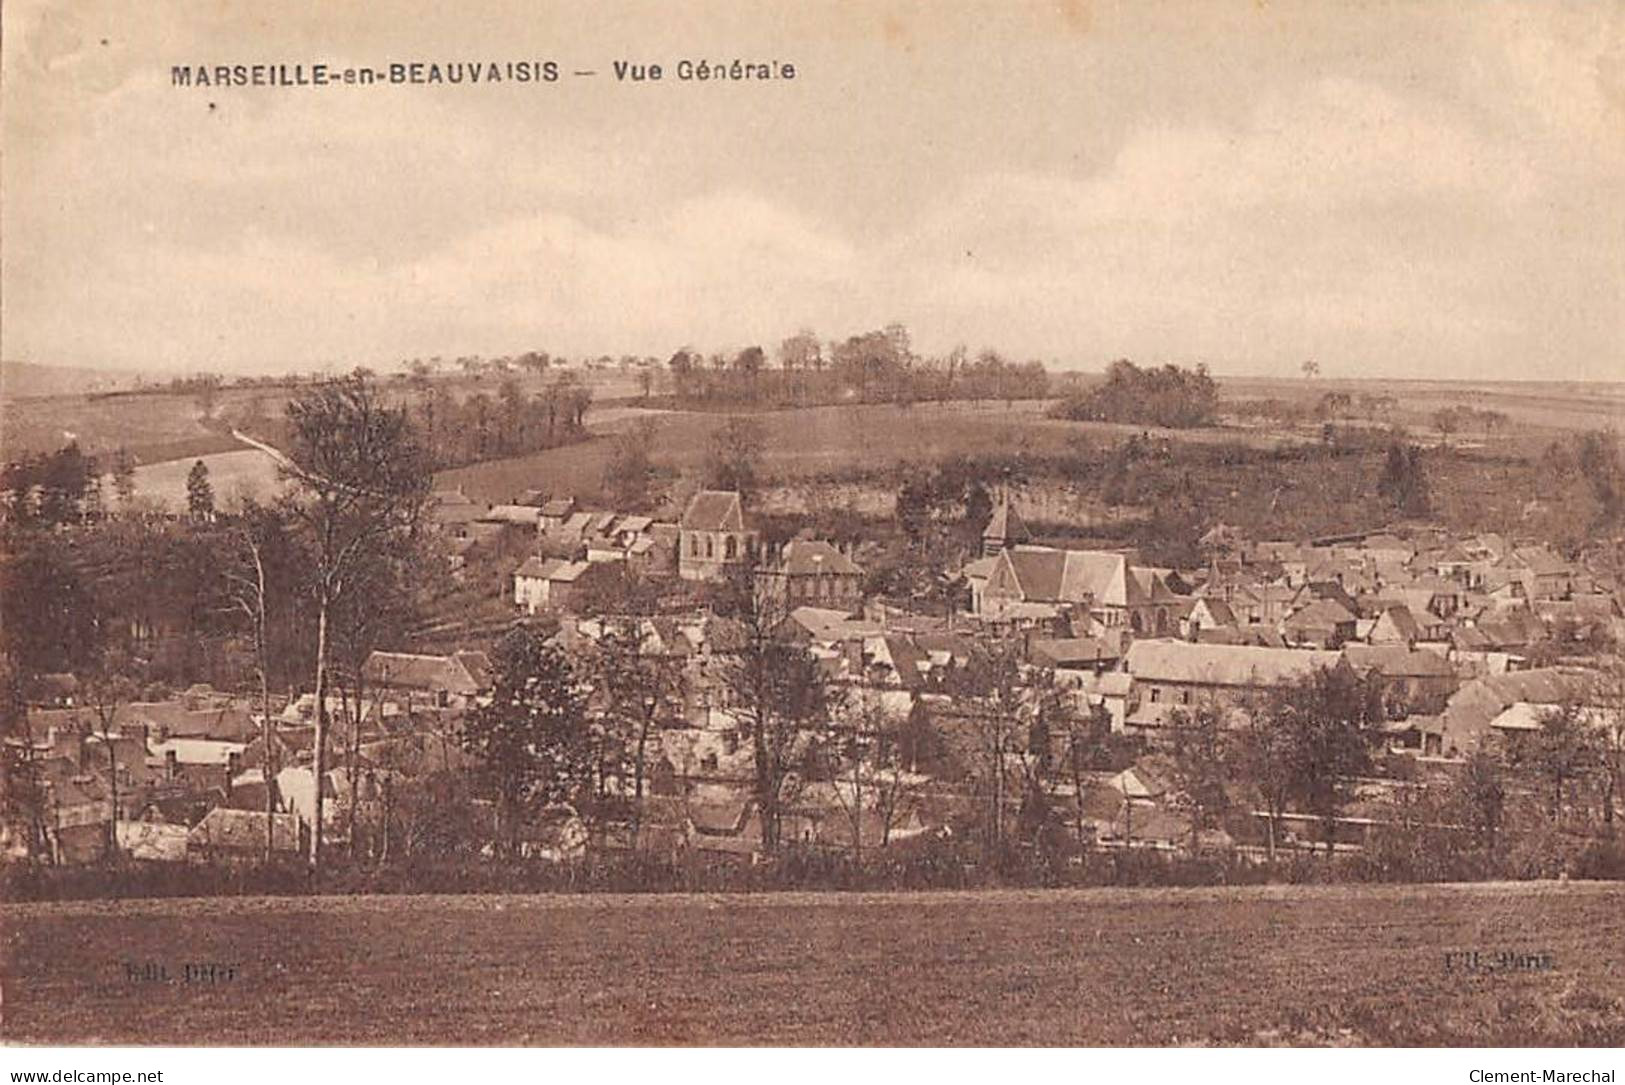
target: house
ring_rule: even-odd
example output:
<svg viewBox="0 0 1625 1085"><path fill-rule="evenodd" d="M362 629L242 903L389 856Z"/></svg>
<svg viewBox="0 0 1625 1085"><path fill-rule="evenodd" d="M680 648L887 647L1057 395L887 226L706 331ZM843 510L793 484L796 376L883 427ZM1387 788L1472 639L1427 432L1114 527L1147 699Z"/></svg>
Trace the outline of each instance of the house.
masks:
<svg viewBox="0 0 1625 1085"><path fill-rule="evenodd" d="M1315 601L1289 615L1281 625L1282 637L1291 645L1334 650L1355 637L1356 615L1334 599L1324 598Z"/></svg>
<svg viewBox="0 0 1625 1085"><path fill-rule="evenodd" d="M741 496L737 491L701 490L689 501L679 525L679 576L686 580L715 580L723 578L729 570L743 565L757 548L757 534L746 527Z"/></svg>
<svg viewBox="0 0 1625 1085"><path fill-rule="evenodd" d="M1530 670L1483 676L1464 683L1449 699L1442 714L1437 752L1448 757L1464 757L1484 747L1487 739L1494 733L1491 723L1519 701L1548 706L1586 697L1593 681L1593 673L1575 668L1539 668Z"/></svg>
<svg viewBox="0 0 1625 1085"><path fill-rule="evenodd" d="M1571 564L1544 547L1516 548L1502 563L1523 585L1526 599L1534 600L1561 600L1569 597L1574 591L1576 570Z"/></svg>
<svg viewBox="0 0 1625 1085"><path fill-rule="evenodd" d="M145 730L150 740L159 741L169 738L192 738L231 742L246 742L259 732L254 717L244 705L225 699L218 699L207 705L198 699L158 702L137 702L126 706L119 715L119 725Z"/></svg>
<svg viewBox="0 0 1625 1085"><path fill-rule="evenodd" d="M804 642L828 647L846 641L861 641L867 637L880 635L881 629L877 623L851 617L848 611L799 605L788 616L787 635Z"/></svg>
<svg viewBox="0 0 1625 1085"><path fill-rule="evenodd" d="M1218 598L1198 597L1191 602L1188 612L1180 620L1180 633L1188 639L1195 639L1199 631L1211 629L1237 629L1240 625L1235 613L1228 602Z"/></svg>
<svg viewBox="0 0 1625 1085"><path fill-rule="evenodd" d="M531 557L514 574L514 603L531 615L545 609L568 612L577 608L586 593L621 580L625 575L625 561L564 561L559 559Z"/></svg>
<svg viewBox="0 0 1625 1085"><path fill-rule="evenodd" d="M190 831L187 825L147 820L121 820L115 823L115 835L119 850L123 855L136 860L178 862L187 859Z"/></svg>
<svg viewBox="0 0 1625 1085"><path fill-rule="evenodd" d="M1355 552L1369 564L1391 566L1402 566L1409 563L1416 553L1416 549L1412 544L1389 533L1380 533L1365 538L1355 547Z"/></svg>
<svg viewBox="0 0 1625 1085"><path fill-rule="evenodd" d="M25 703L30 707L53 708L73 708L80 691L79 683L75 675L68 673L44 673L33 677L25 686Z"/></svg>
<svg viewBox="0 0 1625 1085"><path fill-rule="evenodd" d="M763 587L786 601L790 607L805 606L834 609L853 610L861 600L862 569L831 543L815 540L795 539L784 546L777 560L758 573L758 578Z"/></svg>
<svg viewBox="0 0 1625 1085"><path fill-rule="evenodd" d="M1133 679L1133 699L1141 704L1188 705L1210 699L1239 708L1250 693L1291 684L1317 670L1345 665L1341 653L1329 651L1206 644L1161 639L1135 641L1128 649L1124 667Z"/></svg>
<svg viewBox="0 0 1625 1085"><path fill-rule="evenodd" d="M1460 679L1451 663L1435 652L1412 649L1403 645L1367 645L1349 644L1344 649L1344 656L1356 671L1375 674L1382 680L1389 693L1391 704L1425 712L1439 710L1460 685Z"/></svg>
<svg viewBox="0 0 1625 1085"><path fill-rule="evenodd" d="M1367 634L1368 643L1375 645L1399 645L1409 648L1423 638L1423 631L1407 607L1401 604L1385 607Z"/></svg>
<svg viewBox="0 0 1625 1085"><path fill-rule="evenodd" d="M558 497L549 500L541 505L538 527L540 531L546 533L559 530L575 511L575 500L570 497Z"/></svg>
<svg viewBox="0 0 1625 1085"><path fill-rule="evenodd" d="M514 572L514 604L527 613L534 614L549 606L549 591L552 574L560 568L569 563L559 559L533 556L521 564Z"/></svg>
<svg viewBox="0 0 1625 1085"><path fill-rule="evenodd" d="M994 555L984 584L972 583L972 608L977 615L999 618L1013 607L1025 604L1079 612L1107 627L1124 627L1138 635L1155 636L1174 632L1182 602L1154 572L1142 577L1124 553L1066 550L1033 546L1017 546Z"/></svg>
<svg viewBox="0 0 1625 1085"><path fill-rule="evenodd" d="M1058 670L1089 671L1099 675L1108 670L1115 670L1123 655L1118 638L1083 637L1079 638L1033 638L1029 645L1029 661L1035 665Z"/></svg>
<svg viewBox="0 0 1625 1085"><path fill-rule="evenodd" d="M446 656L374 651L363 664L363 677L374 687L412 696L421 695L428 703L437 707L462 707L489 689L492 681L490 660L482 651L460 651Z"/></svg>
<svg viewBox="0 0 1625 1085"><path fill-rule="evenodd" d="M461 539L470 537L472 524L484 514L485 506L473 501L459 490L438 490L431 495L425 511L429 520L442 534L451 538Z"/></svg>
<svg viewBox="0 0 1625 1085"><path fill-rule="evenodd" d="M1089 671L1058 669L1055 673L1056 685L1076 692L1078 709L1086 711L1099 710L1104 712L1109 720L1111 733L1120 733L1125 730L1133 686L1132 676L1122 671L1106 671L1099 674Z"/></svg>
<svg viewBox="0 0 1625 1085"><path fill-rule="evenodd" d="M510 504L494 506L477 519L483 523L524 528L533 532L539 530L543 510L533 506Z"/></svg>
<svg viewBox="0 0 1625 1085"><path fill-rule="evenodd" d="M300 821L295 814L267 814L263 812L216 807L187 833L186 850L190 857L209 861L232 860L253 860L263 857L266 845L268 816L273 852L295 853L300 850Z"/></svg>

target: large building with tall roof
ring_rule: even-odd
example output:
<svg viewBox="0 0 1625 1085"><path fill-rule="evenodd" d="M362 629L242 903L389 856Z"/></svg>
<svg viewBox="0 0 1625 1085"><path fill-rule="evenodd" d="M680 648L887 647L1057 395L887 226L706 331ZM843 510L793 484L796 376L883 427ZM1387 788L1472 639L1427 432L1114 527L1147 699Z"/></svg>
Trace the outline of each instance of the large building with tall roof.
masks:
<svg viewBox="0 0 1625 1085"><path fill-rule="evenodd" d="M984 579L973 580L973 607L979 614L995 617L1009 609L1037 604L1088 617L1103 627L1127 629L1138 635L1163 635L1175 631L1182 604L1188 601L1172 592L1158 572L1133 566L1129 555L1117 552L1070 550L1024 545L1002 550L984 562L991 562Z"/></svg>
<svg viewBox="0 0 1625 1085"><path fill-rule="evenodd" d="M744 566L756 549L757 535L746 526L741 495L736 491L701 490L691 498L684 512L679 529L679 575L686 580L721 580L730 569Z"/></svg>

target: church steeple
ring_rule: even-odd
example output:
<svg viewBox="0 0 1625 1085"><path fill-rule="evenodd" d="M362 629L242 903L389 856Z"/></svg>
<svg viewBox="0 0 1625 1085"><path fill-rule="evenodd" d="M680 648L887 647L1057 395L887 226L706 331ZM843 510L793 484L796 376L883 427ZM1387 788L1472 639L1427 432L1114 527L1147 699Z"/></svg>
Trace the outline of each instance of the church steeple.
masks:
<svg viewBox="0 0 1625 1085"><path fill-rule="evenodd" d="M983 556L993 556L1000 552L1030 540L1031 536L1026 526L1010 504L1007 490L1001 489L1000 497L982 537Z"/></svg>

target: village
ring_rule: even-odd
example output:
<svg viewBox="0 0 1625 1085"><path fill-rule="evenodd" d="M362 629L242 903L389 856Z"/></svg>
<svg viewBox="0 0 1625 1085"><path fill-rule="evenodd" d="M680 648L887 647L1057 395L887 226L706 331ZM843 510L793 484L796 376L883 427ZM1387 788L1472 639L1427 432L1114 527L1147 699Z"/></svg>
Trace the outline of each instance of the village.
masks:
<svg viewBox="0 0 1625 1085"><path fill-rule="evenodd" d="M1596 838L1615 816L1621 733L1619 669L1608 650L1624 632L1618 581L1535 540L1488 533L1462 537L1417 520L1324 539L1259 539L1220 523L1201 536L1202 563L1183 569L1145 564L1133 549L1077 549L1040 538L1025 523L1020 495L999 491L975 552L958 567L931 571L949 585L931 606L865 590L873 542L817 538L809 527L769 541L739 490L698 489L672 520L588 506L537 488L494 506L439 489L423 505L440 577L461 579L472 548L507 555L500 602L518 636L565 662L585 768L569 788L540 779L505 796L481 763L496 747L470 741L470 722L517 701L492 638L437 654L374 648L351 684L322 694L333 729L318 777L317 699L309 689L274 695L196 685L163 700L101 704L74 673L39 674L25 686L26 731L7 740L35 786L33 803L7 803L6 858L55 864L256 862L307 856L317 818L327 852L366 865L448 852L561 865L616 854L751 865L792 850L843 857L911 857L974 844L977 856L1010 851L1083 866L1092 852L1269 863L1295 855L1353 855L1432 831L1437 848L1490 847L1526 817L1576 841ZM1343 725L1353 744L1308 739L1270 764L1267 751L1291 739L1286 720L1302 706ZM795 676L802 663L818 689L793 696L750 686L765 672ZM1557 845L1521 860L1531 872L1561 868Z"/></svg>

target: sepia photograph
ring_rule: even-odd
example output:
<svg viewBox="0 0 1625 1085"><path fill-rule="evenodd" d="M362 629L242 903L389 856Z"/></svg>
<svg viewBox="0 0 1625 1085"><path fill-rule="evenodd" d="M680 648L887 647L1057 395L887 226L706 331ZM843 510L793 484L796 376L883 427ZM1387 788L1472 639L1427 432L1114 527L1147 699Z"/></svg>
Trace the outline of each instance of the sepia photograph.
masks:
<svg viewBox="0 0 1625 1085"><path fill-rule="evenodd" d="M1248 1082L1331 1071L1327 1048L1387 1049L1382 1072L1475 1083L1616 1081L1625 1021L1625 2L1357 0L607 0L210 0L6 0L0 48L0 1055L14 1082L287 1081L295 1048L391 1049L388 1077L416 1081L540 1071L533 1049L1120 1049L1109 1063L1013 1062L1001 1072L1195 1077L1170 1049L1232 1049ZM952 1056L865 1064L883 1076L952 1073ZM549 1072L661 1076L661 1063L574 1062ZM1316 1049L1290 1076L1258 1049ZM439 1064L435 1047L509 1061ZM689 1067L728 1081L734 1058Z"/></svg>

